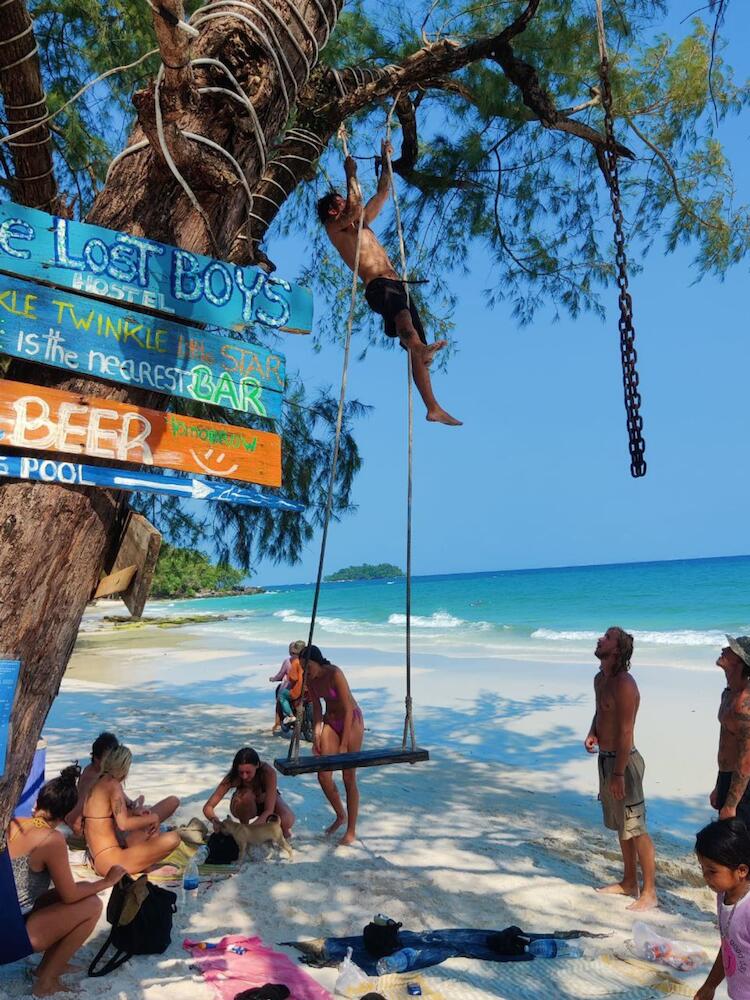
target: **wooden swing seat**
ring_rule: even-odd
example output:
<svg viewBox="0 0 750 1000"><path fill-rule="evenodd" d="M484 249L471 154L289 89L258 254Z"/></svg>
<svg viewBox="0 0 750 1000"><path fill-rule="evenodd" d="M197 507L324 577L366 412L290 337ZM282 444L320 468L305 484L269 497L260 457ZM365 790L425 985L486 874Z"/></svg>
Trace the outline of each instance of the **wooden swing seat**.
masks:
<svg viewBox="0 0 750 1000"><path fill-rule="evenodd" d="M430 760L429 751L423 748L403 749L399 746L395 747L324 756L316 755L301 756L296 760L286 757L275 759L273 764L282 775L295 776L301 774L408 763L412 764Z"/></svg>

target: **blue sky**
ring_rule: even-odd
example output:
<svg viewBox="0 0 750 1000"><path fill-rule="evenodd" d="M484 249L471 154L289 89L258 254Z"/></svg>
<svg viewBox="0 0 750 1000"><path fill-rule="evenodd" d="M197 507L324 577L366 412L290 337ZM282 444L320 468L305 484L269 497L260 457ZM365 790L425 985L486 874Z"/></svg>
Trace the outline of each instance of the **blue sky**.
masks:
<svg viewBox="0 0 750 1000"><path fill-rule="evenodd" d="M630 478L620 371L615 290L605 293L606 324L590 316L553 323L549 311L541 311L532 327L519 329L506 308L486 309L482 293L494 280L482 251L472 254L470 276L449 278L459 300L455 329L456 355L434 381L438 400L466 424L456 429L426 424L418 397L415 403L414 572L422 574L737 554L750 551L748 532L750 389L748 350L747 262L736 268L723 281L707 278L696 284L689 251L667 256L657 244L632 282L649 472L644 480ZM327 561L329 572L351 563L386 561L405 565L405 361L401 352L370 350L363 362L352 361L348 393L375 408L355 429L365 464L353 491L358 511L330 528ZM342 352L329 345L316 355L309 338L289 337L283 345L289 368L299 370L309 385L339 385ZM320 545L317 535L298 567L258 565L257 583L304 582L314 578ZM750 73L750 63L739 42L750 30L750 13L736 3L728 11L729 59L740 81ZM731 150L737 175L747 160L748 117L724 122L719 136ZM282 275L293 273L301 261L294 246L271 235L269 247Z"/></svg>

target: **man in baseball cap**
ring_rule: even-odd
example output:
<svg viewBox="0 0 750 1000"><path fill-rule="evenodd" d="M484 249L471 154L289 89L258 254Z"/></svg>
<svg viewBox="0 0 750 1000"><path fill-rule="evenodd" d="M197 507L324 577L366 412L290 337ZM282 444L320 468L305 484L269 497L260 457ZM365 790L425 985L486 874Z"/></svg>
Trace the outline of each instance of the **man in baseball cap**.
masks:
<svg viewBox="0 0 750 1000"><path fill-rule="evenodd" d="M710 796L711 806L719 811L719 819L738 817L750 827L750 708L750 636L734 637L727 635L728 645L723 648L716 664L725 671L727 686L722 694L719 712L720 732L718 756L718 772L716 785Z"/></svg>

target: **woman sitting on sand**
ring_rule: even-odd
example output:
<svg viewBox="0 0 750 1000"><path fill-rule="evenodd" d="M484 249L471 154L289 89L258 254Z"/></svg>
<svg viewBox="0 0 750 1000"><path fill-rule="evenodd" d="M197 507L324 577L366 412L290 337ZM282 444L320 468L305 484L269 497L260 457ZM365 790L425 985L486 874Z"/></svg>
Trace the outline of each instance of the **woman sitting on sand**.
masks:
<svg viewBox="0 0 750 1000"><path fill-rule="evenodd" d="M239 821L246 824L251 822L266 823L271 815L278 815L284 837L288 839L296 817L282 799L278 790L276 770L269 764L261 761L256 751L248 746L236 753L230 769L203 807L203 813L217 832L221 823L214 810L230 791L234 789L230 802L230 813Z"/></svg>
<svg viewBox="0 0 750 1000"><path fill-rule="evenodd" d="M173 796L164 799L148 810L144 808L129 810L122 784L128 775L133 755L127 746L120 745L104 754L101 763L101 772L88 795L83 810L83 828L88 850L94 869L99 873L113 864L120 864L131 874L142 872L163 859L180 844L180 835L175 831L160 833L160 824L178 808L180 802Z"/></svg>
<svg viewBox="0 0 750 1000"><path fill-rule="evenodd" d="M116 884L126 872L117 863L109 868L105 877L96 881L74 882L70 867L66 842L57 828L75 805L77 797L76 783L81 769L74 765L64 769L59 777L45 784L40 791L32 818L13 819L7 831L8 847L19 902L29 940L29 952L45 952L34 974L33 996L42 997L59 992L72 992L60 980L60 975L79 970L68 965L68 961L93 932L102 909L98 893ZM0 934L0 962L2 962L2 938Z"/></svg>
<svg viewBox="0 0 750 1000"><path fill-rule="evenodd" d="M312 703L314 732L313 753L324 756L355 752L361 749L364 732L363 715L340 668L324 658L318 647L311 644L300 653L301 664L307 663L307 689ZM356 824L359 807L359 796L355 769L343 769L342 773L345 789L347 807L345 811L331 772L318 772L318 780L325 795L336 813L336 820L325 830L328 836L346 822L346 832L339 842L343 845L351 844L356 836ZM321 698L326 701L325 715L321 706Z"/></svg>

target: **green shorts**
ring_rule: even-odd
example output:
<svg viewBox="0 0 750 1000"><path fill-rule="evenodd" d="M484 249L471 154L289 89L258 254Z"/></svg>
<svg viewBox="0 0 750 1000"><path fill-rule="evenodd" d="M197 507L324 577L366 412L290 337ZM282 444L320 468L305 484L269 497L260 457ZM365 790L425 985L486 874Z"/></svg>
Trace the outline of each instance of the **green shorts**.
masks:
<svg viewBox="0 0 750 1000"><path fill-rule="evenodd" d="M645 767L643 759L637 750L633 750L629 756L624 775L625 795L622 800L614 799L610 789L610 779L614 771L616 759L614 755L600 753L598 758L599 780L599 798L602 806L604 826L609 829L616 830L620 839L627 840L646 833L646 809L643 790L643 778Z"/></svg>

